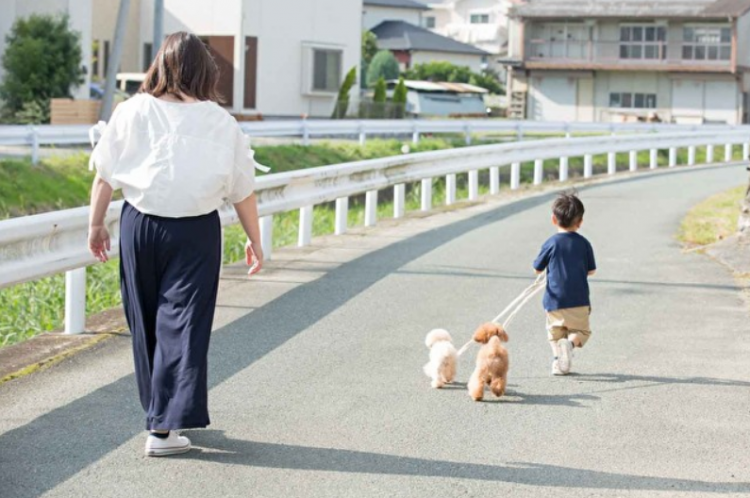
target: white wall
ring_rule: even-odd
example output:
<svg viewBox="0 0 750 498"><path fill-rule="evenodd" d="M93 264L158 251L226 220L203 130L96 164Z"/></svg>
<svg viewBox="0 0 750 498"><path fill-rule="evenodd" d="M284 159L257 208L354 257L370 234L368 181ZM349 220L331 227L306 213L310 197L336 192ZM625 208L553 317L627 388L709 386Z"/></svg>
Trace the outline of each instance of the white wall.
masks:
<svg viewBox="0 0 750 498"><path fill-rule="evenodd" d="M390 8L386 7L365 5L361 6L362 10L362 25L365 30L370 30L382 22L392 20L398 20L407 22L418 26L422 26L421 17L423 11L410 9L398 8ZM361 3L361 0L355 0L351 3Z"/></svg>
<svg viewBox="0 0 750 498"><path fill-rule="evenodd" d="M104 41L113 42L120 0L95 0L91 3L93 8L92 39L99 41L99 72L104 78ZM130 5L120 68L120 72L142 72L142 45L140 41L141 0L131 0Z"/></svg>
<svg viewBox="0 0 750 498"><path fill-rule="evenodd" d="M481 72L482 68L482 56L476 55L440 52L418 51L412 52L411 65L437 61L442 61L449 62L455 65L468 67L475 72Z"/></svg>
<svg viewBox="0 0 750 498"><path fill-rule="evenodd" d="M91 50L92 40L91 30L92 26L92 0L0 0L0 50L0 54L4 53L6 43L5 39L17 18L25 18L33 14L69 14L69 23L71 29L81 34L82 63L87 69L87 73L84 77L85 82L71 93L76 98L88 99L89 94ZM0 66L0 81L4 76L4 71Z"/></svg>

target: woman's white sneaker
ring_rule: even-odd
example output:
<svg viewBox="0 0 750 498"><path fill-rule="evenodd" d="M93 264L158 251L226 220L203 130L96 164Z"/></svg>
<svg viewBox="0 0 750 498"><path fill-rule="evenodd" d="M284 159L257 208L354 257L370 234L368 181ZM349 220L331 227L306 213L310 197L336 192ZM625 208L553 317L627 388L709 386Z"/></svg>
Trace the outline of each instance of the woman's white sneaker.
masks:
<svg viewBox="0 0 750 498"><path fill-rule="evenodd" d="M572 344L568 339L564 338L558 341L558 345L560 350L560 355L558 361L559 369L563 374L567 374L570 372L572 360Z"/></svg>
<svg viewBox="0 0 750 498"><path fill-rule="evenodd" d="M176 433L175 431L170 431L167 438L159 438L150 434L147 439L145 447L145 452L146 456L166 456L180 454L190 451L191 447L191 443L189 439Z"/></svg>

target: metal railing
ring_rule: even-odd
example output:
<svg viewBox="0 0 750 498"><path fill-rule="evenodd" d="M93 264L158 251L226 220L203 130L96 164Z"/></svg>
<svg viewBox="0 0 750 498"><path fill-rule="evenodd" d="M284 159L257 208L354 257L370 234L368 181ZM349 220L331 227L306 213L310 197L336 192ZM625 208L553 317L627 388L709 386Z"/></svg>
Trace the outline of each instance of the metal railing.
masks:
<svg viewBox="0 0 750 498"><path fill-rule="evenodd" d="M423 134L463 134L467 144L471 144L474 133L508 133L516 135L519 140L526 134L547 133L563 133L567 134L586 133L632 133L698 131L701 125L681 125L658 123L589 123L567 122L515 121L485 119L459 120L325 120L302 119L252 122L243 122L239 125L250 137L299 137L305 146L315 137L356 136L360 144L364 144L368 136L410 136L413 143L418 143ZM38 163L40 145L81 145L89 143L89 125L37 125L33 126L0 126L0 145L31 146L32 163ZM739 130L743 129L750 134L750 126L711 125L715 131Z"/></svg>
<svg viewBox="0 0 750 498"><path fill-rule="evenodd" d="M702 131L673 133L546 139L542 141L517 142L412 154L269 175L258 178L256 186L261 220L262 246L267 257L272 257L272 236L273 214L300 209L298 246L306 246L312 241L313 205L335 201L335 234L343 234L347 228L348 201L350 196L365 194L365 226L375 225L379 190L393 188L394 217L399 218L405 215L405 184L421 182L421 211L431 210L433 178L445 177L447 203L456 202L456 174L468 173L469 201L478 198L478 171L489 169L489 194L496 195L500 188L500 167L510 167L510 189L520 188L521 163L534 162L533 184L543 183L544 160L559 159L559 181L569 180L569 157L584 157L584 178L593 176L593 155L607 154L607 173L616 174L617 153L629 153L629 171L639 169L637 151L650 150L648 168L655 169L658 165L658 150L669 150L669 167L677 167L678 149L688 148L687 165L695 164L697 146L706 146L706 162L714 163L717 146L724 146L724 162L732 161L734 145L742 144L744 160L750 156L750 138L745 130L718 131L706 128ZM96 262L87 249L88 207L78 208L0 221L0 288L66 272L66 300L65 329L68 334L84 331L85 316L86 267ZM119 218L122 201L109 207L105 222L112 236L113 257L118 246ZM222 226L238 223L234 209L226 205L221 211Z"/></svg>

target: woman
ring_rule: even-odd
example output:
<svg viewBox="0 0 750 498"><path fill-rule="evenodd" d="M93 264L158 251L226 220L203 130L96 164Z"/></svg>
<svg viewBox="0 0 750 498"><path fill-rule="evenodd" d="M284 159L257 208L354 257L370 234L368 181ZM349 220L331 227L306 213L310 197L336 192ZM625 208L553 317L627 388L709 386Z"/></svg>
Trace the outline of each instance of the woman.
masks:
<svg viewBox="0 0 750 498"><path fill-rule="evenodd" d="M132 334L136 376L148 432L145 452L151 457L189 452L191 441L173 431L210 425L207 404L207 353L215 306L221 261L221 227L217 209L228 199L234 206L248 238L246 253L251 274L259 271L263 263L254 186L254 161L246 140L236 121L217 104L218 68L202 42L196 36L182 32L168 36L148 72L139 94L118 106L91 157L91 166L98 170L92 189L89 249L99 261L107 262L110 238L103 221L114 190L121 188L125 201L121 216L120 257L121 289L127 320Z"/></svg>

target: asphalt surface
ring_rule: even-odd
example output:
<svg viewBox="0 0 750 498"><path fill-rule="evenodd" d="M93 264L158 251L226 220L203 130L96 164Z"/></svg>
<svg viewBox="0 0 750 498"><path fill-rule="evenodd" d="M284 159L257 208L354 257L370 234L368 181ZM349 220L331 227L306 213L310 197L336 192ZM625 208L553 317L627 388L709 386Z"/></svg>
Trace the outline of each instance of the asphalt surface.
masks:
<svg viewBox="0 0 750 498"><path fill-rule="evenodd" d="M715 167L644 176L584 188L580 193L587 210L582 232L594 245L599 271L592 281L593 335L586 348L575 353L572 376L552 377L540 298L531 302L511 327L509 393L498 401L472 402L465 390L476 348L461 358L456 386L434 391L420 369L429 355L422 338L433 327L447 327L460 347L478 323L490 319L534 279L529 267L544 240L554 232L549 220L550 193L517 202L409 221L413 235L390 239L387 229L376 229L364 238L381 241L379 248L330 267L271 296L263 304L241 307L253 293L235 293L233 316L215 332L211 348L210 403L213 425L208 430L186 431L196 448L187 455L162 459L142 457L145 434L125 337L33 376L0 386L0 494L3 498L48 497L348 497L393 496L634 497L750 495L750 329L747 305L728 270L703 255L683 253L674 235L687 209L710 195L747 181L742 167Z"/></svg>

